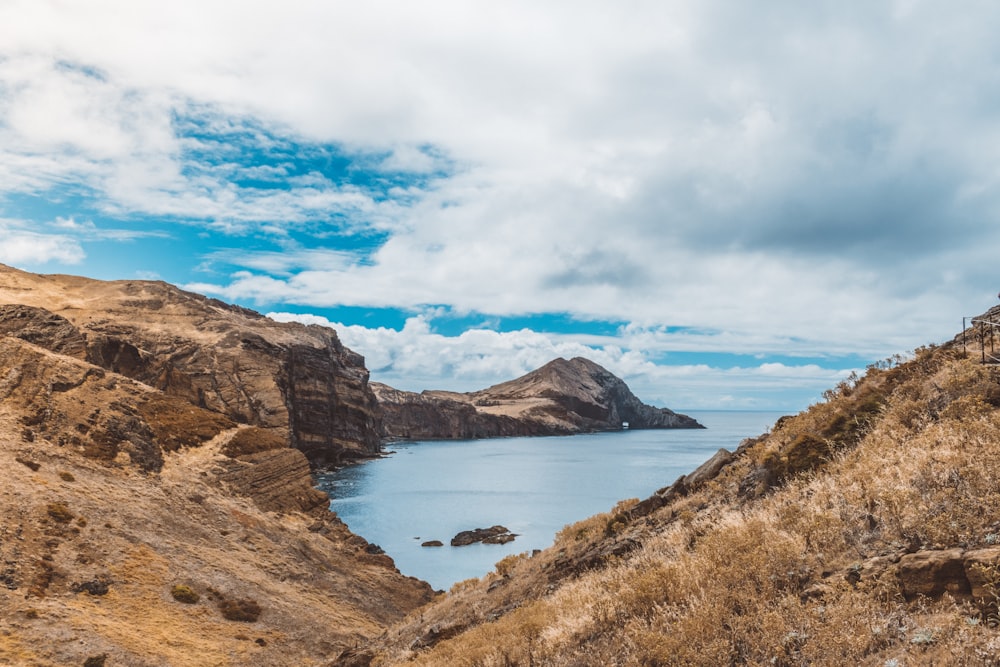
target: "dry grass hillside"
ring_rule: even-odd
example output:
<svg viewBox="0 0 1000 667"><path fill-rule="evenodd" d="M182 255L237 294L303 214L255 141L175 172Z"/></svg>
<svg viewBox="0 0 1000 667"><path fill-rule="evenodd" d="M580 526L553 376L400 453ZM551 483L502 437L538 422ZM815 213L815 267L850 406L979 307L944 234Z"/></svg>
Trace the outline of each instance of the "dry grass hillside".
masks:
<svg viewBox="0 0 1000 667"><path fill-rule="evenodd" d="M326 664L331 656L374 636L431 597L430 586L399 574L388 557L349 531L327 508L327 497L312 488L308 462L302 452L288 447L284 431L234 423L230 418L88 362L12 336L0 336L0 664L22 667L105 666L291 666ZM74 339L64 320L52 319L57 327L39 330L39 341L59 350Z"/></svg>
<svg viewBox="0 0 1000 667"><path fill-rule="evenodd" d="M826 399L800 414L780 420L769 434L744 442L732 456L721 454L701 469L643 501L624 501L612 511L564 528L552 547L538 554L506 558L487 578L460 583L434 603L412 614L374 644L345 656L339 664L493 665L996 665L1000 660L1000 372L980 363L980 351L954 343L917 350L912 359L887 361L827 392Z"/></svg>

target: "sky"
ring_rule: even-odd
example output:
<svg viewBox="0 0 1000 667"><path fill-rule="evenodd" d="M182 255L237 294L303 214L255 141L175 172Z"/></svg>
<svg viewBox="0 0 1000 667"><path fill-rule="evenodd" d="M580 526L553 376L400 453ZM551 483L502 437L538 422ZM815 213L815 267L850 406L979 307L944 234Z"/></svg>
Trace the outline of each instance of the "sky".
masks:
<svg viewBox="0 0 1000 667"><path fill-rule="evenodd" d="M364 355L373 379L404 389L473 390L516 377L556 357L586 356L619 375L647 402L676 409L801 410L857 368L957 334L963 318L993 306L1000 286L1000 39L1000 5L990 2L629 0L621 1L261 1L0 0L0 262L26 270L114 279L157 279L255 309L274 318L333 326L347 346Z"/></svg>

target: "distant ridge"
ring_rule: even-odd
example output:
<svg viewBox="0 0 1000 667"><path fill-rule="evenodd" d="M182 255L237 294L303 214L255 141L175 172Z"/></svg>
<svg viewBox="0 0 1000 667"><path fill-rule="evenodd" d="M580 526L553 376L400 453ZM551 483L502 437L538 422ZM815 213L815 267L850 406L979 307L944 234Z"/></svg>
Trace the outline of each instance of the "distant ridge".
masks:
<svg viewBox="0 0 1000 667"><path fill-rule="evenodd" d="M457 439L533 435L557 435L599 431L620 430L626 422L631 429L705 428L691 417L645 404L634 395L624 381L591 360L577 357L570 360L558 358L523 376L476 392L462 393L442 391L406 392L378 383L370 383L382 410L384 436L389 439Z"/></svg>

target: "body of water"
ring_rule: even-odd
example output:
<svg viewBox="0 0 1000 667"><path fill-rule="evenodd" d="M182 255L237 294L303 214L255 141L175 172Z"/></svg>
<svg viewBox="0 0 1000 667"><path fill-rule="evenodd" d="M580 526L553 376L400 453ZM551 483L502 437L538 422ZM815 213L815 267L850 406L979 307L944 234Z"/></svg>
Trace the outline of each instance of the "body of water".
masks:
<svg viewBox="0 0 1000 667"><path fill-rule="evenodd" d="M704 430L642 430L557 437L394 443L386 448L395 453L385 458L364 462L318 476L318 486L332 496L331 508L356 533L381 546L392 557L402 573L428 581L434 588L447 589L457 581L486 574L506 555L550 546L556 533L566 525L609 510L621 499L646 497L696 468L722 446L732 451L743 438L759 435L770 428L782 412L688 412L708 428ZM460 531L501 524L518 534L516 541L503 545L448 546L450 539ZM420 547L422 541L441 540L445 547Z"/></svg>

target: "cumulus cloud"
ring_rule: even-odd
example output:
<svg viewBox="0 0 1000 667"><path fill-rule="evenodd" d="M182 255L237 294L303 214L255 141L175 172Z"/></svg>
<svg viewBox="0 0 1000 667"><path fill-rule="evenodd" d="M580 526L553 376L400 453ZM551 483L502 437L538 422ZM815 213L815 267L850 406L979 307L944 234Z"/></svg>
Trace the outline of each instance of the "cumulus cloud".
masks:
<svg viewBox="0 0 1000 667"><path fill-rule="evenodd" d="M175 2L155 10L121 0L76 5L39 0L0 5L0 196L65 188L108 216L201 225L232 238L189 262L218 271L188 286L235 300L267 305L390 307L414 312L441 303L455 312L502 316L555 312L630 323L615 344L650 355L677 350L883 356L951 335L961 314L981 311L997 291L995 249L1000 242L995 83L998 57L991 28L1000 20L1000 8L980 3L957 7L918 2L852 4L691 2L449 2L293 3L277 11L273 5ZM346 157L351 164L342 178L309 166ZM476 350L475 336L454 343Z"/></svg>
<svg viewBox="0 0 1000 667"><path fill-rule="evenodd" d="M274 136L246 115L230 115L218 106L194 100L179 89L129 84L111 62L109 71L89 65L91 59L69 62L54 56L15 52L0 60L0 196L26 193L65 199L67 190L92 210L118 217L158 218L205 225L236 234L258 229L282 235L291 227L311 220L344 220L347 228L365 228L395 218L395 203L390 200L375 201L371 193L350 184L338 184L320 174L288 175L278 166L248 164L240 152L249 140L251 150L295 150L294 139ZM254 182L278 182L282 187L255 187Z"/></svg>
<svg viewBox="0 0 1000 667"><path fill-rule="evenodd" d="M77 240L67 235L39 233L25 228L29 225L18 221L0 220L0 262L18 266L42 264L53 262L68 264L79 264L85 257L85 253Z"/></svg>
<svg viewBox="0 0 1000 667"><path fill-rule="evenodd" d="M808 363L795 366L767 361L756 366L723 368L702 364L663 365L652 362L641 347L631 348L629 338L604 338L541 333L527 329L505 332L474 328L452 337L434 332L424 314L409 318L401 329L341 324L316 315L273 312L267 316L281 322L294 322L335 328L345 345L364 355L373 380L406 390L444 389L456 391L474 391L524 374L558 357L587 357L623 378L641 399L662 406L691 409L779 409L804 395L817 399L823 391L847 376L852 369L831 369Z"/></svg>

